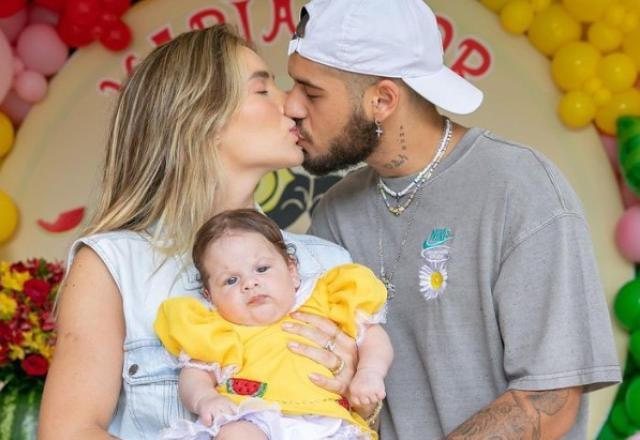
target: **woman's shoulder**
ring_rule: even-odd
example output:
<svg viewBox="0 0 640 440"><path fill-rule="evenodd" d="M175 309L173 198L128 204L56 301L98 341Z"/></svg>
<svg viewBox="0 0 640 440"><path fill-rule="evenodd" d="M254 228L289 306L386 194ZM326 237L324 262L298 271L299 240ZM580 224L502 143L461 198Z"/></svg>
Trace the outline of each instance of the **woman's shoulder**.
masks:
<svg viewBox="0 0 640 440"><path fill-rule="evenodd" d="M299 270L302 276L311 276L325 272L337 265L349 263L352 261L351 257L348 251L342 247L336 244L326 240L312 235L291 233L283 230L283 235L286 242L292 246L299 265Z"/></svg>

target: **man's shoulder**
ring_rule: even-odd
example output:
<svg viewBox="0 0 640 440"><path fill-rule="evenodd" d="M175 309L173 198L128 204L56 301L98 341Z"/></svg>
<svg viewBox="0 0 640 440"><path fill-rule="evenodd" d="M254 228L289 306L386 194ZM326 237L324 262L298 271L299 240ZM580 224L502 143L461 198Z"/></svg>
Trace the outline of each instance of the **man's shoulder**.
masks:
<svg viewBox="0 0 640 440"><path fill-rule="evenodd" d="M474 149L473 167L481 172L486 173L487 179L491 179L493 185L489 185L484 188L494 188L501 193L506 189L507 193L517 199L519 194L521 198L535 204L540 208L557 209L561 211L581 211L580 203L573 189L564 175L556 165L540 151L529 145L505 139L485 130L478 139L479 145Z"/></svg>

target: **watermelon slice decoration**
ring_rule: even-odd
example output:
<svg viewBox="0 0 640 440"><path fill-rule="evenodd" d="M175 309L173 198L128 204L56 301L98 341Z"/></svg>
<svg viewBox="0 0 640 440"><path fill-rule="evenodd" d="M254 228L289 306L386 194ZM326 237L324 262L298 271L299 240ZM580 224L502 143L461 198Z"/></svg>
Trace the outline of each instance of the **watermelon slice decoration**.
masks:
<svg viewBox="0 0 640 440"><path fill-rule="evenodd" d="M257 397L263 397L266 391L267 387L266 383L246 379L238 378L231 378L226 381L226 389L229 394L233 394L246 396Z"/></svg>
<svg viewBox="0 0 640 440"><path fill-rule="evenodd" d="M37 224L43 229L52 233L61 233L73 229L80 224L84 216L85 211L84 207L83 207L60 213L54 222L45 221L41 219L37 220Z"/></svg>

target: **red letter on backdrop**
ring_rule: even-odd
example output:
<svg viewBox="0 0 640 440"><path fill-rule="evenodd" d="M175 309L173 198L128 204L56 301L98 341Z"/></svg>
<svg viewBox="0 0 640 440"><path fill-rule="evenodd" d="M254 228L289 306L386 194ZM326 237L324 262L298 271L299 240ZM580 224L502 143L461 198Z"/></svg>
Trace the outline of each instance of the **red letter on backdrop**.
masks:
<svg viewBox="0 0 640 440"><path fill-rule="evenodd" d="M263 36L263 40L266 42L270 42L274 40L278 34L283 23L287 25L289 29L290 35L293 35L295 31L295 26L292 15L291 0L273 0L274 20L274 24L269 35Z"/></svg>
<svg viewBox="0 0 640 440"><path fill-rule="evenodd" d="M448 48L453 38L454 31L453 26L451 22L447 17L437 16L437 22L439 26L442 35L443 49L445 52Z"/></svg>
<svg viewBox="0 0 640 440"><path fill-rule="evenodd" d="M463 50L457 60L451 68L455 72L464 77L469 75L477 77L484 75L488 71L491 64L491 55L487 48L480 42L472 38L467 38L460 43L459 48ZM475 53L480 59L479 65L473 64L475 65L465 64Z"/></svg>
<svg viewBox="0 0 640 440"><path fill-rule="evenodd" d="M201 11L195 14L190 18L189 23L190 28L193 30L206 28L216 24L225 23L225 18L222 12L217 9L213 8L209 8ZM215 21L208 24L204 21L212 17Z"/></svg>
<svg viewBox="0 0 640 440"><path fill-rule="evenodd" d="M233 4L236 8L240 16L241 23L244 34L244 38L251 43L252 39L250 25L249 15L247 6L250 0L241 0L239 1L234 1Z"/></svg>
<svg viewBox="0 0 640 440"><path fill-rule="evenodd" d="M160 30L153 33L150 37L153 44L157 47L162 45L168 42L172 39L171 30L168 26Z"/></svg>

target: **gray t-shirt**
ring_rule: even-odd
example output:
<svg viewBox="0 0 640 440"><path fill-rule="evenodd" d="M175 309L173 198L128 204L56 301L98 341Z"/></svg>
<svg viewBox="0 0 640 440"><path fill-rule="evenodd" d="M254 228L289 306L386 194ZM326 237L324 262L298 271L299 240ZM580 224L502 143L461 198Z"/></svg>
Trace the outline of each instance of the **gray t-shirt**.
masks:
<svg viewBox="0 0 640 440"><path fill-rule="evenodd" d="M501 140L489 132L471 128L439 166L405 213L397 217L388 211L376 187L377 173L367 166L349 174L325 195L315 210L310 232L344 246L356 261L380 273L379 239L381 235L385 268L397 290L394 298L389 301L387 329L395 349L395 359L386 380L387 398L381 426L382 440L420 440L441 438L507 390L546 390L582 385L589 391L620 381L620 373L607 309L587 225L578 198L558 170L542 155L528 147ZM566 438L579 439L586 438L587 397L583 397L577 424ZM395 191L405 187L414 176L384 180Z"/></svg>

